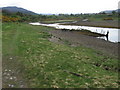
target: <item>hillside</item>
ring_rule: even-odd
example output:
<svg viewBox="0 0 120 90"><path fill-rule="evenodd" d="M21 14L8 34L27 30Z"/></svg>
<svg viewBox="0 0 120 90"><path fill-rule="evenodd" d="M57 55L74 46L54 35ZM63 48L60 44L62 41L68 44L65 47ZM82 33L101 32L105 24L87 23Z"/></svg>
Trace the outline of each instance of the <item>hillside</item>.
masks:
<svg viewBox="0 0 120 90"><path fill-rule="evenodd" d="M38 14L31 11L21 8L17 7L13 6L15 7L2 7L2 10L10 13L15 13L20 12L25 14L36 15Z"/></svg>
<svg viewBox="0 0 120 90"><path fill-rule="evenodd" d="M113 12L114 11L120 13L120 9L116 9L118 10L108 10L102 11L99 13L106 12L104 13L109 13L109 14Z"/></svg>

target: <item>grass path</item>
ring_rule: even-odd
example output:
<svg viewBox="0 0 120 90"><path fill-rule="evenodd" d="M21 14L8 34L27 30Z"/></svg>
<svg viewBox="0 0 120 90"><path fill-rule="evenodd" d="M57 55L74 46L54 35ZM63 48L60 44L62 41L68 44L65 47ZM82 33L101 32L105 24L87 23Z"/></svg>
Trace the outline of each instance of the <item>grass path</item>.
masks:
<svg viewBox="0 0 120 90"><path fill-rule="evenodd" d="M25 83L24 77L23 79L21 72L23 71L21 70L22 68L24 66L19 63L20 56L18 54L18 50L17 41L20 34L20 32L18 28L13 26L16 25L12 23L11 25L9 22L9 25L8 23L4 29L4 25L3 28L3 64L2 62L3 66L3 87L17 87L15 88L20 87L20 88L24 87L28 87L27 86ZM10 31L5 31L5 30L9 30Z"/></svg>
<svg viewBox="0 0 120 90"><path fill-rule="evenodd" d="M15 76L16 75L17 75L18 81L15 79L12 81L9 77L7 82L3 82L4 87L9 87L8 83L9 84L14 85L14 87L19 87L50 88L99 88L97 87L102 88L112 87L117 88L119 83L118 78L118 72L114 69L118 67L117 60L113 58L106 56L99 55L96 51L82 46L74 47L72 47L66 44L58 44L51 42L47 39L53 36L47 33L47 32L54 29L54 28L47 27L41 26L33 26L28 24L16 23L4 23L3 26L3 70L8 69L12 70ZM2 77L5 79L6 74ZM23 82L22 84L20 83Z"/></svg>

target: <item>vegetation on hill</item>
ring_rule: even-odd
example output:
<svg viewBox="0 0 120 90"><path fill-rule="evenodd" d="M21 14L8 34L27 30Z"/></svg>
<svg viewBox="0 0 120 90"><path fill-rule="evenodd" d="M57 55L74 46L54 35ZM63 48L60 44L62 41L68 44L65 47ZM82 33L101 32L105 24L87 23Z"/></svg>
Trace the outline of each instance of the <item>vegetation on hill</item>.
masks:
<svg viewBox="0 0 120 90"><path fill-rule="evenodd" d="M120 14L116 13L118 12L110 14L104 13L90 14L63 14L53 15L55 14L51 15L46 15L38 14L38 15L36 14L34 15L23 13L19 11L14 13L10 13L9 11L3 9L2 11L3 15L3 17L8 17L9 19L8 20L4 20L4 18L3 18L3 22L6 21L14 21L16 20L9 20L10 18L14 18L18 20L15 21L23 22L37 22L42 21L40 22L44 21L48 21L51 22L49 21L62 20L68 20L79 21L84 19L88 19L90 21L95 21L110 20L118 20L118 15Z"/></svg>
<svg viewBox="0 0 120 90"><path fill-rule="evenodd" d="M31 11L27 10L23 8L12 6L14 7L11 6L9 7L2 7L2 10L5 11L6 11L12 14L19 12L26 14L32 15L36 15L38 14Z"/></svg>
<svg viewBox="0 0 120 90"><path fill-rule="evenodd" d="M2 21L5 22L14 22L19 21L19 18L11 17L6 16L2 16Z"/></svg>

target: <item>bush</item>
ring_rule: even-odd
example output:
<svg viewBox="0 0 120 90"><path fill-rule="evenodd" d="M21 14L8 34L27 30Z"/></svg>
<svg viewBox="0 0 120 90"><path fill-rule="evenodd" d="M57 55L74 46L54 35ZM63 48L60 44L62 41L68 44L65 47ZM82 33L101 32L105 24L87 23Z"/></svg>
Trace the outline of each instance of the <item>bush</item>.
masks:
<svg viewBox="0 0 120 90"><path fill-rule="evenodd" d="M2 21L5 22L15 22L19 20L19 18L10 17L6 16L2 16Z"/></svg>
<svg viewBox="0 0 120 90"><path fill-rule="evenodd" d="M113 18L105 18L102 20L113 20Z"/></svg>

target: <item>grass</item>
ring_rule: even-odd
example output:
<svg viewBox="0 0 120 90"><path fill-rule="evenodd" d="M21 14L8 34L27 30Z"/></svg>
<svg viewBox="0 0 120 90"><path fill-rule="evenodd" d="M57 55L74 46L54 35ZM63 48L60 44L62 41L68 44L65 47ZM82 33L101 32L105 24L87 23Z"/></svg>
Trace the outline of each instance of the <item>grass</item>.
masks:
<svg viewBox="0 0 120 90"><path fill-rule="evenodd" d="M118 70L118 66L117 59L111 58L107 56L102 55L100 52L82 46L76 47L72 47L66 44L64 45L53 43L48 40L48 38L52 36L47 33L47 31L55 29L53 28L41 26L33 26L28 24L22 23L3 23L3 32L2 30L3 36L3 67L5 66L9 68L15 69L19 69L21 71L23 79L24 78L26 78L27 83L29 83L28 87L31 88L117 88L119 83L118 78L118 72L116 71L116 67ZM16 58L18 58L16 60L9 62L9 60L5 58L9 57Z"/></svg>
<svg viewBox="0 0 120 90"><path fill-rule="evenodd" d="M44 21L41 23L51 24L58 23L71 22L75 21L76 20L54 20L50 21Z"/></svg>
<svg viewBox="0 0 120 90"><path fill-rule="evenodd" d="M106 18L111 18L116 21L118 21L118 15L103 15L105 14L101 15L96 15L92 14L94 15L90 15L84 16L83 14L82 19L85 18L89 19L91 21L102 21Z"/></svg>

